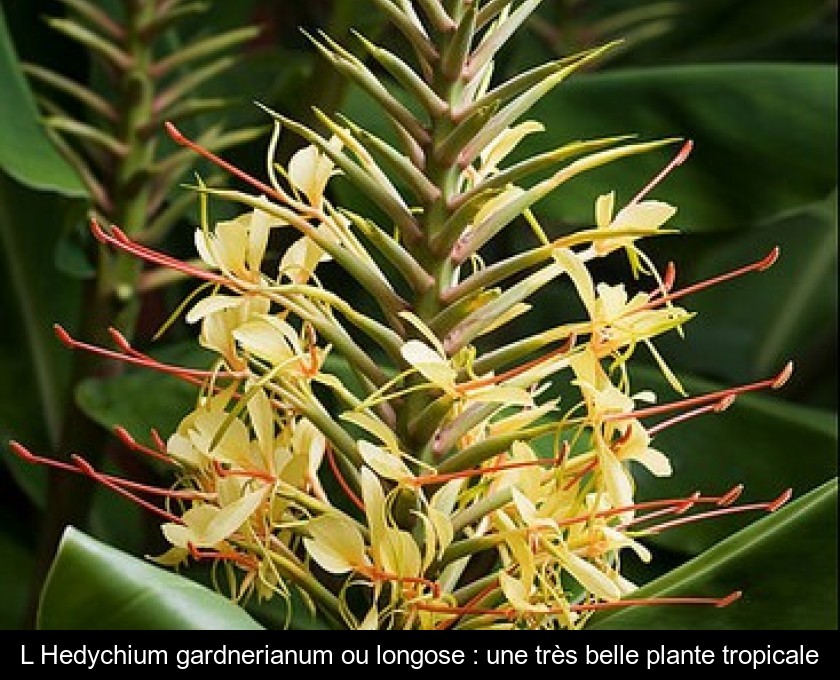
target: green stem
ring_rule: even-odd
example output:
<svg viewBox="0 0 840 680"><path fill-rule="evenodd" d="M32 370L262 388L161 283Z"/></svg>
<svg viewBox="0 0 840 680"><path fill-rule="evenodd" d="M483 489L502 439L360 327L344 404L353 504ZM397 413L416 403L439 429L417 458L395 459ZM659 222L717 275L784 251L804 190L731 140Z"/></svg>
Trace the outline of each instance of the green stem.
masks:
<svg viewBox="0 0 840 680"><path fill-rule="evenodd" d="M130 69L122 79L122 94L115 105L120 123L117 136L128 152L118 160L116 170L109 175L110 185L105 185L113 207L113 214L106 217L121 225L128 234L137 233L147 220L148 183L143 181L143 172L151 163L155 145L139 133L152 116L152 82L147 71L151 60L151 47L138 36L138 27L156 12L154 3L130 3L127 14L124 50ZM78 336L95 344L106 345L111 342L106 329L119 325L129 336L134 326L135 304L128 308L126 304L132 297L140 274L140 262L126 254L111 254L100 248L96 279L85 283ZM93 499L94 484L89 480L50 469L46 507L43 517L27 623L34 624L40 589L66 525L86 526ZM61 431L55 454L56 459L68 461L71 453L82 453L94 466L101 460L107 447L106 432L80 410L75 401L74 388L89 378L101 378L118 373L122 368L112 362L84 352L77 352L73 357L70 388L64 408Z"/></svg>

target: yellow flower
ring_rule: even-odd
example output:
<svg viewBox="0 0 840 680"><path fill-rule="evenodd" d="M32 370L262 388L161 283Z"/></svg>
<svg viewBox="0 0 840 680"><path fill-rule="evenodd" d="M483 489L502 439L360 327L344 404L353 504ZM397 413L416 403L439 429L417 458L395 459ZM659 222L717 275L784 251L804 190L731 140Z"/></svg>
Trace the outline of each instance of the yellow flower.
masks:
<svg viewBox="0 0 840 680"><path fill-rule="evenodd" d="M599 196L596 202L595 212L597 229L608 231L636 230L653 235L677 212L676 208L664 202L653 200L646 200L630 203L614 215L615 191ZM633 243L644 234L598 239L593 242L593 248L597 255L603 256L621 248L627 249L632 263L634 254Z"/></svg>
<svg viewBox="0 0 840 680"><path fill-rule="evenodd" d="M233 220L218 223L213 233L200 228L195 231L195 245L201 258L209 267L220 270L227 276L233 279L259 285L262 279L261 268L267 245L271 226L277 226L277 221L268 213L255 208L251 213L244 214ZM259 201L270 207L270 202L261 196Z"/></svg>
<svg viewBox="0 0 840 680"><path fill-rule="evenodd" d="M269 490L265 484L258 483L255 490L249 491L248 486L238 479L228 478L219 482L219 505L207 503L195 505L184 513L182 517L183 524L167 523L162 526L162 531L169 542L174 546L181 549L215 547L230 538L244 525L264 502Z"/></svg>

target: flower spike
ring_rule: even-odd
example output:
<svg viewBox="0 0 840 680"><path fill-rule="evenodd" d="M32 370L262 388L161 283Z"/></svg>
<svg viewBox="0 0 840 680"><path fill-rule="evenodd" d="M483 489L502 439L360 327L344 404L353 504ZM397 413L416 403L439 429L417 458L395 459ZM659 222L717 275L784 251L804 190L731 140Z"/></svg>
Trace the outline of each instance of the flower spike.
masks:
<svg viewBox="0 0 840 680"><path fill-rule="evenodd" d="M633 133L571 142L536 153L526 148L548 125L526 117L545 96L618 43L604 44L503 79L493 59L539 6L541 0L367 0L397 28L415 54L389 39L387 50L356 33L370 63L322 31L309 38L326 61L386 113L395 134L380 138L339 113L314 109L313 127L265 108L274 120L261 179L222 158L232 139L251 139L249 129L225 133L219 124L190 139L175 123L207 104L181 95L233 63L223 55L149 94L154 110L138 129L149 142L157 120L179 148L148 160L156 182L143 205L167 206L146 225L90 220L90 231L121 280L99 288L143 292L187 276L200 282L168 318L164 330L182 316L211 358L194 368L174 365L140 349L109 320L105 347L55 326L56 337L68 348L91 353L101 367L112 360L175 377L196 387L194 404L171 432L149 431L150 444L118 425L112 432L123 447L151 459L174 478L164 489L105 473L79 454L51 461L12 441L8 448L20 459L93 480L162 519L162 534L172 547L156 560L169 565L210 560L236 602L296 592L338 628L583 627L593 612L639 606L729 606L741 597L740 589L718 597L667 591L664 597L634 596L623 556L629 548L643 563L654 557L644 538L694 523L748 513L775 513L793 497L790 488L768 501L741 498L745 486L640 497L636 477L639 465L658 479L682 472L658 446L660 434L706 414L723 415L743 393L782 388L792 375L792 363L766 378L689 397L654 344L663 333L678 332L696 314L674 303L707 288L774 265L780 250L718 276L678 288L675 264L662 267L641 248L642 240L677 231L666 225L679 208L648 197L692 154L693 142L682 137L646 140ZM594 224L577 228L545 220L541 207L582 173L673 144L669 159L623 208L616 209L616 191L594 196ZM200 208L193 236L197 259L184 261L155 246L181 213L168 188L198 156L244 186L227 189L216 176L191 188ZM632 362L637 349L647 350L679 397L667 403L642 384ZM155 75L244 38L245 32L212 37L149 65ZM124 169L128 148L108 131L68 123L53 126L92 142ZM626 252L634 282L601 281L601 261L617 251ZM564 286L579 304L539 310L540 329L516 325L558 288ZM286 160L278 142L288 133L302 145ZM212 220L211 200L243 211ZM139 288L131 259L154 267ZM504 230L514 251L497 259L495 244ZM360 291L336 290L333 266ZM80 100L108 115L109 108L80 89ZM353 211L344 202L348 189L359 195ZM158 9L176 11L181 1L165 0ZM126 36L139 34L127 19Z"/></svg>

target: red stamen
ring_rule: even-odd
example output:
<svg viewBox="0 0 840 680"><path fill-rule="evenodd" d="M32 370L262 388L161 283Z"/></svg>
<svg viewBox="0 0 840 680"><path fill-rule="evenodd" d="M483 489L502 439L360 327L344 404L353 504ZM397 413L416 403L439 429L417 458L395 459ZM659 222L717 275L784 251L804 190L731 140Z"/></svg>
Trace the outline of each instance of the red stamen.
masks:
<svg viewBox="0 0 840 680"><path fill-rule="evenodd" d="M432 589L434 598L441 597L441 587L439 583L423 577L402 576L386 572L373 567L367 566L357 568L356 571L374 580L394 581L400 583L410 583L427 586Z"/></svg>
<svg viewBox="0 0 840 680"><path fill-rule="evenodd" d="M629 419L638 419L661 414L680 409L715 402L726 402L728 397L744 393L766 389L779 389L786 383L793 371L793 362L788 362L778 375L769 379L752 383L670 403L618 414L609 414L603 417L603 422L619 421Z"/></svg>
<svg viewBox="0 0 840 680"><path fill-rule="evenodd" d="M230 477L244 477L252 479L257 479L272 484L276 483L277 479L276 477L266 472L255 470L248 470L244 469L238 470L223 468L219 461L214 459L212 463L217 476L221 478Z"/></svg>
<svg viewBox="0 0 840 680"><path fill-rule="evenodd" d="M309 361L309 366L304 366L303 370L305 377L314 377L318 372L317 340L314 328L309 323L305 327L308 339Z"/></svg>
<svg viewBox="0 0 840 680"><path fill-rule="evenodd" d="M165 122L165 127L171 138L178 144L186 147L229 173L254 187L264 194L288 205L290 201L288 196L257 179L199 145L185 136L170 122Z"/></svg>
<svg viewBox="0 0 840 680"><path fill-rule="evenodd" d="M693 140L687 140L672 161L661 171L632 199L628 205L633 205L639 202L675 168L684 163L690 154L693 148Z"/></svg>
<svg viewBox="0 0 840 680"><path fill-rule="evenodd" d="M114 327L108 327L108 332L117 347L124 352L130 355L136 356L140 354L139 350L135 350L125 336L119 330Z"/></svg>
<svg viewBox="0 0 840 680"><path fill-rule="evenodd" d="M442 605L431 603L420 602L413 603L413 607L419 610L434 613L451 614L457 617L468 615L486 615L497 616L505 618L513 618L516 614L516 610L512 608L484 608L468 606L456 606Z"/></svg>
<svg viewBox="0 0 840 680"><path fill-rule="evenodd" d="M719 506L724 507L728 506L734 503L741 495L744 489L744 484L738 484L732 488L728 493L722 496L718 504Z"/></svg>
<svg viewBox="0 0 840 680"><path fill-rule="evenodd" d="M697 292L752 272L762 272L766 270L776 262L780 253L780 249L777 245L765 257L758 261L712 278L694 284L683 289L655 299L651 299L640 309L653 308L664 303L669 303Z"/></svg>
<svg viewBox="0 0 840 680"><path fill-rule="evenodd" d="M96 239L103 243L107 244L134 255L139 258L157 265L185 273L190 276L215 283L230 288L235 288L234 282L218 274L202 269L143 246L132 240L121 230L115 226L111 226L112 234L105 232L96 220L91 220L91 230Z"/></svg>
<svg viewBox="0 0 840 680"><path fill-rule="evenodd" d="M192 542L188 542L188 549L191 556L197 560L207 559L231 561L241 565L250 570L257 570L259 565L257 560L251 556L242 555L233 551L199 550Z"/></svg>
<svg viewBox="0 0 840 680"><path fill-rule="evenodd" d="M151 512L173 523L183 524L183 520L175 515L149 502L124 488L109 476L98 472L83 458L73 453L71 457L81 473L100 483L118 494Z"/></svg>
<svg viewBox="0 0 840 680"><path fill-rule="evenodd" d="M672 290L676 280L676 265L671 260L667 265L662 278L662 284L651 294L650 298L652 299L661 294L666 295Z"/></svg>
<svg viewBox="0 0 840 680"><path fill-rule="evenodd" d="M543 356L495 376L477 379L462 383L456 386L457 391L462 394L468 391L491 385L495 385L515 377L543 363L563 354L568 353L576 341L576 337L573 333L560 347Z"/></svg>
<svg viewBox="0 0 840 680"><path fill-rule="evenodd" d="M184 378L188 377L201 379L212 378L218 376L236 379L244 376L240 373L211 371L185 368L164 363L131 348L128 352L117 352L75 339L60 325L54 324L54 332L61 342L71 349L78 349L121 362L135 365ZM123 337L123 341L127 343Z"/></svg>
<svg viewBox="0 0 840 680"><path fill-rule="evenodd" d="M624 432L620 436L613 440L611 448L614 450L617 446L618 447L622 446L627 443L632 435L633 430L631 426L628 426Z"/></svg>
<svg viewBox="0 0 840 680"><path fill-rule="evenodd" d="M770 387L775 390L782 388L789 380L793 372L793 362L788 362L783 368Z"/></svg>
<svg viewBox="0 0 840 680"><path fill-rule="evenodd" d="M730 605L742 597L742 591L735 591L722 598L704 597L667 597L617 600L610 602L600 602L576 604L572 604L566 609L557 607L553 608L548 608L544 611L522 612L523 614L542 615L565 615L568 611L577 612L584 612L635 606L649 606L698 605L712 606L716 608L722 608ZM434 613L451 614L459 617L466 615L484 615L497 616L509 619L515 617L518 613L513 607L495 608L484 608L468 606L451 606L419 602L412 605L417 609Z"/></svg>
<svg viewBox="0 0 840 680"><path fill-rule="evenodd" d="M666 597L639 599L628 599L609 602L604 602L570 605L570 609L576 612L593 611L633 606L685 605L708 605L717 608L722 608L728 606L742 597L741 591L735 591L722 598L704 597Z"/></svg>
<svg viewBox="0 0 840 680"><path fill-rule="evenodd" d="M366 510L364 504L353 491L348 484L341 473L331 447L327 444L325 451L329 465L337 481L344 492L354 505L363 512Z"/></svg>
<svg viewBox="0 0 840 680"><path fill-rule="evenodd" d="M736 498L742 488L740 485L721 497L704 497L697 492L685 498L646 501L633 504L604 510L593 513L592 512L558 521L556 526L567 526L597 518L605 518L630 512L637 512L647 510L656 510L643 516L634 518L622 524L617 528L622 529L634 524L646 521L659 516L672 514L677 515L683 514L697 504L713 504L719 506L729 504L729 497Z"/></svg>
<svg viewBox="0 0 840 680"><path fill-rule="evenodd" d="M165 453L167 450L166 444L159 433L155 428L151 428L150 432L153 440L157 448L161 453Z"/></svg>
<svg viewBox="0 0 840 680"><path fill-rule="evenodd" d="M678 515L683 514L692 508L698 502L702 502L701 499L702 498L699 491L692 494L678 507L674 510L674 514Z"/></svg>
<svg viewBox="0 0 840 680"><path fill-rule="evenodd" d="M498 580L495 580L488 585L466 603L464 606L469 608L474 607L498 587ZM441 622L436 625L436 630L445 630L451 627L458 619L458 617L455 617Z"/></svg>
<svg viewBox="0 0 840 680"><path fill-rule="evenodd" d="M648 436L654 437L662 431L680 423L687 421L701 415L708 413L719 413L729 408L736 398L736 394L730 394L718 402L695 409L679 415L659 423L648 429Z"/></svg>
<svg viewBox="0 0 840 680"><path fill-rule="evenodd" d="M635 517L616 526L616 530L625 530L634 525L660 517L674 515L679 515L685 513L695 505L693 500L687 499L681 504L677 504L654 511L648 513L642 516Z"/></svg>
<svg viewBox="0 0 840 680"><path fill-rule="evenodd" d="M787 488L778 498L767 505L767 511L771 513L777 510L789 501L792 496L793 492L791 488Z"/></svg>
<svg viewBox="0 0 840 680"><path fill-rule="evenodd" d="M597 467L598 463L597 459L589 463L563 487L563 491L568 491L589 472L593 470Z"/></svg>
<svg viewBox="0 0 840 680"><path fill-rule="evenodd" d="M650 527L644 530L647 533L660 533L663 531L699 521L731 514L738 514L751 511L764 511L771 513L777 510L789 500L792 494L792 490L788 489L776 499L770 502L754 503L737 506L723 507L719 509L696 514L689 517L678 518L661 524Z"/></svg>
<svg viewBox="0 0 840 680"><path fill-rule="evenodd" d="M161 451L152 449L137 442L129 432L123 426L116 426L113 431L123 444L131 450L141 453L171 465L175 463L171 457Z"/></svg>
<svg viewBox="0 0 840 680"><path fill-rule="evenodd" d="M213 497L213 495L196 491L179 491L150 486L104 473L97 473L99 477L119 486L154 495L187 500L206 500ZM17 442L11 441L9 446L13 453L28 463L42 465L75 474L86 474L79 466L36 455Z"/></svg>
<svg viewBox="0 0 840 680"><path fill-rule="evenodd" d="M481 468L477 468L449 473L419 476L404 481L409 485L416 487L432 484L441 484L452 480L472 477L514 469L544 465L561 466L565 458L565 452L558 457L547 459L539 459L531 461L523 461L500 464ZM564 441L564 450L568 449L568 443Z"/></svg>
<svg viewBox="0 0 840 680"><path fill-rule="evenodd" d="M27 463L42 465L69 472L76 473L80 471L73 465L60 461L45 457L39 456L33 453L27 448L16 441L9 441L9 447L12 452Z"/></svg>

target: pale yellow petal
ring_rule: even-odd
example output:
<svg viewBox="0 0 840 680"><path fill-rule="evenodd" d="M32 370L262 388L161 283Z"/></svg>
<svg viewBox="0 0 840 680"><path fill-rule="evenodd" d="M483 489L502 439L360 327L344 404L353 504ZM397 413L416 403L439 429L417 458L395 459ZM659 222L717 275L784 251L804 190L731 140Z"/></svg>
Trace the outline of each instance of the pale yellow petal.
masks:
<svg viewBox="0 0 840 680"><path fill-rule="evenodd" d="M210 242L207 235L203 229L197 229L194 233L194 243L197 251L202 261L209 266L213 268L218 268L218 264L214 255L211 250Z"/></svg>
<svg viewBox="0 0 840 680"><path fill-rule="evenodd" d="M437 557L440 558L445 550L449 547L454 537L454 530L450 514L431 507L428 510L428 519L434 529L437 539L438 549L438 553Z"/></svg>
<svg viewBox="0 0 840 680"><path fill-rule="evenodd" d="M599 451L598 460L606 491L614 508L629 506L633 504L633 488L629 475L621 463L610 450L603 446ZM631 510L621 514L623 520L629 519L633 514Z"/></svg>
<svg viewBox="0 0 840 680"><path fill-rule="evenodd" d="M253 515L263 502L267 494L268 488L264 486L243 496L238 500L222 508L207 526L205 538L208 544L213 545L228 538L234 533Z"/></svg>
<svg viewBox="0 0 840 680"><path fill-rule="evenodd" d="M247 408L251 425L263 454L266 462L273 448L275 438L274 434L275 430L274 414L270 400L263 389L258 389L247 403Z"/></svg>
<svg viewBox="0 0 840 680"><path fill-rule="evenodd" d="M169 523L162 525L161 530L168 541L177 548L188 549L190 544L199 547L208 547L213 544L207 542L206 537L207 527L219 512L219 508L210 504L194 505L181 516L183 524Z"/></svg>
<svg viewBox="0 0 840 680"><path fill-rule="evenodd" d="M195 323L210 315L223 310L235 308L242 304L242 298L240 297L221 295L213 295L202 299L192 307L185 317L186 323L191 324Z"/></svg>
<svg viewBox="0 0 840 680"><path fill-rule="evenodd" d="M259 272L262 262L264 258L270 234L270 227L277 221L269 214L261 210L255 209L251 215L248 234L249 239L246 259L248 269L252 272ZM270 206L270 203L263 197L260 198Z"/></svg>
<svg viewBox="0 0 840 680"><path fill-rule="evenodd" d="M414 475L402 460L396 455L366 441L358 441L358 447L359 451L366 465L374 471L381 477L394 481L402 481L412 479Z"/></svg>
<svg viewBox="0 0 840 680"><path fill-rule="evenodd" d="M554 249L553 255L554 259L562 266L576 287L579 296L591 317L595 308L595 292L593 279L582 261L575 253L568 249L562 248Z"/></svg>
<svg viewBox="0 0 840 680"><path fill-rule="evenodd" d="M369 564L363 537L353 522L345 517L332 515L319 517L307 523L306 528L311 537L304 539L305 548L315 562L328 572L338 574L345 573Z"/></svg>
<svg viewBox="0 0 840 680"><path fill-rule="evenodd" d="M524 583L519 579L509 575L502 571L499 576L499 583L503 593L511 605L518 611L539 612L546 611L547 607L544 605L531 603Z"/></svg>
<svg viewBox="0 0 840 680"><path fill-rule="evenodd" d="M596 224L598 228L605 228L609 226L612 221L615 199L615 191L599 196L596 202Z"/></svg>
<svg viewBox="0 0 840 680"><path fill-rule="evenodd" d="M631 458L642 465L655 476L660 477L668 477L672 475L672 466L667 456L658 450L650 448L646 448Z"/></svg>
<svg viewBox="0 0 840 680"><path fill-rule="evenodd" d="M286 251L281 259L278 271L280 275L284 275L296 283L306 283L310 279L320 263L326 259L326 254L311 238L304 236L293 243Z"/></svg>
<svg viewBox="0 0 840 680"><path fill-rule="evenodd" d="M389 573L404 577L414 577L420 574L422 566L422 558L419 547L413 537L408 532L393 528L387 528L384 534L380 554L381 566L383 570Z"/></svg>
<svg viewBox="0 0 840 680"><path fill-rule="evenodd" d="M248 233L241 223L234 221L222 222L217 225L214 238L211 242L211 248L217 258L220 268L237 275L242 275L246 271L246 256L248 248Z"/></svg>
<svg viewBox="0 0 840 680"><path fill-rule="evenodd" d="M417 340L410 340L402 346L401 351L402 357L433 384L447 391L453 391L457 373L447 361L433 350L422 342Z"/></svg>
<svg viewBox="0 0 840 680"><path fill-rule="evenodd" d="M370 541L374 553L380 544L386 528L385 503L385 497L380 483L375 473L368 466L363 466L360 473L360 483L363 502L370 532Z"/></svg>
<svg viewBox="0 0 840 680"><path fill-rule="evenodd" d="M628 206L619 211L612 223L611 227L615 229L625 229L656 230L673 216L678 210L674 207L664 202L649 200Z"/></svg>
<svg viewBox="0 0 840 680"><path fill-rule="evenodd" d="M561 547L562 561L564 568L589 592L603 600L614 600L621 597L621 590L606 574L589 562L576 555L565 547Z"/></svg>
<svg viewBox="0 0 840 680"><path fill-rule="evenodd" d="M611 549L618 549L627 547L634 551L641 561L645 563L649 563L652 557L651 553L647 548L637 541L623 534L619 531L610 527L603 527L602 531L607 542Z"/></svg>
<svg viewBox="0 0 840 680"><path fill-rule="evenodd" d="M472 402L481 403L494 403L514 406L533 407L533 397L527 390L516 387L491 385L475 390L469 390L467 393L467 399Z"/></svg>
<svg viewBox="0 0 840 680"><path fill-rule="evenodd" d="M367 413L355 411L348 411L341 414L341 419L354 424L364 430L378 438L389 450L395 453L400 452L400 447L396 434L393 429L389 427L379 419Z"/></svg>
<svg viewBox="0 0 840 680"><path fill-rule="evenodd" d="M245 352L274 365L279 364L290 359L293 355L284 337L275 326L265 319L255 319L240 326L233 331L233 336Z"/></svg>
<svg viewBox="0 0 840 680"><path fill-rule="evenodd" d="M527 135L544 131L544 127L541 123L534 121L526 121L511 128L506 129L481 152L481 161L480 175L485 176L489 173L495 171L500 163L506 158Z"/></svg>

